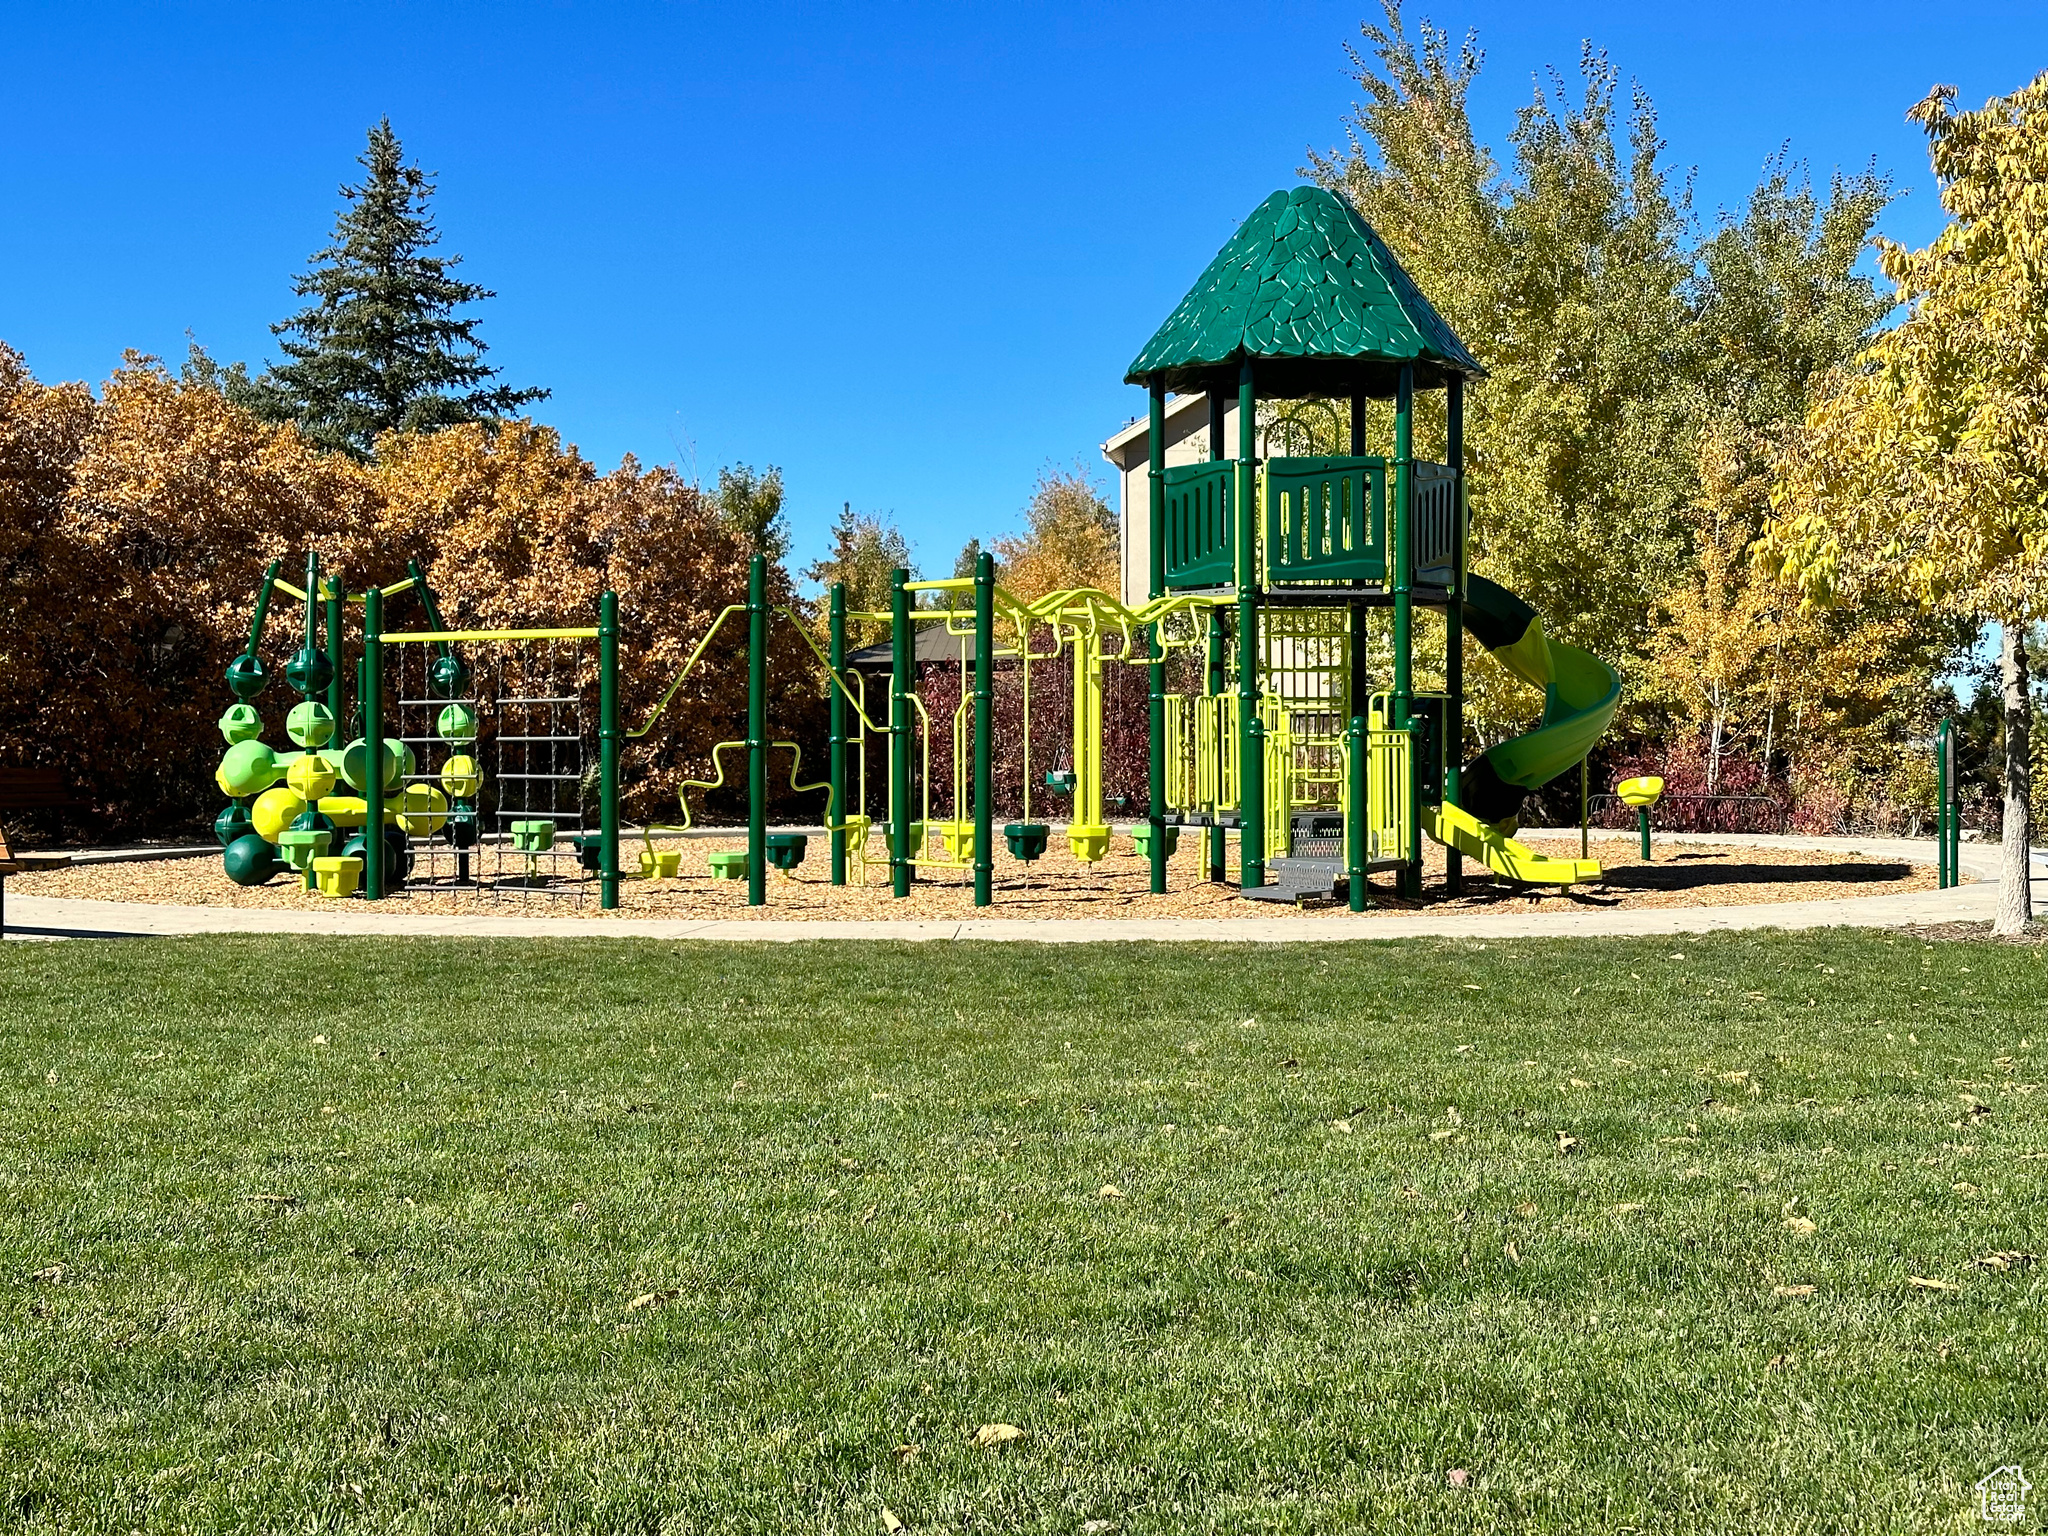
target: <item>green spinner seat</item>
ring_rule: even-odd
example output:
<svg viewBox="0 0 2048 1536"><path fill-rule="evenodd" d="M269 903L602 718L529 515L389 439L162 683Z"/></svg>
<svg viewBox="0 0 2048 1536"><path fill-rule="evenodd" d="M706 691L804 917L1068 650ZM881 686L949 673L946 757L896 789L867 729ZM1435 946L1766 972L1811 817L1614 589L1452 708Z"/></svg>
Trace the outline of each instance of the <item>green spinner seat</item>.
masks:
<svg viewBox="0 0 2048 1536"><path fill-rule="evenodd" d="M765 848L768 865L786 873L793 871L803 863L806 853L808 840L806 835L793 833L780 833L767 835Z"/></svg>
<svg viewBox="0 0 2048 1536"><path fill-rule="evenodd" d="M737 880L744 879L748 871L748 856L745 850L720 850L708 854L708 863L711 875L714 879Z"/></svg>
<svg viewBox="0 0 2048 1536"><path fill-rule="evenodd" d="M1152 829L1148 821L1135 826L1132 834L1137 853L1142 857L1150 858ZM1169 824L1163 828L1165 853L1170 857L1177 851L1179 829L1178 825Z"/></svg>
<svg viewBox="0 0 2048 1536"><path fill-rule="evenodd" d="M317 890L317 877L313 862L327 854L333 835L325 830L287 830L279 834L277 846L286 864L301 873L307 890Z"/></svg>
<svg viewBox="0 0 2048 1536"><path fill-rule="evenodd" d="M536 819L515 821L510 824L510 833L514 850L531 855L549 851L553 845L557 825L552 820Z"/></svg>
<svg viewBox="0 0 2048 1536"><path fill-rule="evenodd" d="M1031 862L1043 856L1048 846L1051 828L1048 824L1026 823L1013 823L1005 825L1004 834L1011 855L1020 861Z"/></svg>

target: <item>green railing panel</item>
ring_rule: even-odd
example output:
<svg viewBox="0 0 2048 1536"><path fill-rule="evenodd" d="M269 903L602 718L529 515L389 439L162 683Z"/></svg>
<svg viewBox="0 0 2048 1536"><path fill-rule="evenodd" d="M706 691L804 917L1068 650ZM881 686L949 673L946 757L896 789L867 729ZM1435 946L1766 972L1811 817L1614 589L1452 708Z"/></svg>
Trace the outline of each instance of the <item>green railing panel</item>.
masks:
<svg viewBox="0 0 2048 1536"><path fill-rule="evenodd" d="M1388 461L1378 457L1271 458L1266 464L1264 540L1266 581L1273 583L1386 580Z"/></svg>
<svg viewBox="0 0 2048 1536"><path fill-rule="evenodd" d="M1449 466L1417 460L1413 466L1413 497L1412 518L1416 579L1424 585L1447 587L1453 584L1458 526L1455 477Z"/></svg>
<svg viewBox="0 0 2048 1536"><path fill-rule="evenodd" d="M1233 461L1219 460L1193 465L1169 466L1164 472L1165 506L1165 576L1168 589L1228 586L1234 581Z"/></svg>

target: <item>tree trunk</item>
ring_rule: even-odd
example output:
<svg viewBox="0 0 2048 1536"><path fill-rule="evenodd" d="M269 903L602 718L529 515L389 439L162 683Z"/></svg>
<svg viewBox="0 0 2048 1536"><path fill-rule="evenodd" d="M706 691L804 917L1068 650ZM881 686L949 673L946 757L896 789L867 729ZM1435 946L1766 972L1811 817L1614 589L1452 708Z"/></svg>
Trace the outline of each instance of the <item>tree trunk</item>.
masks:
<svg viewBox="0 0 2048 1536"><path fill-rule="evenodd" d="M2002 826L2002 865L1994 934L2019 934L2031 916L2030 787L2031 756L2030 751L2031 699L2022 627L2014 621L2002 625L2000 668L2003 699L2004 749L2004 796Z"/></svg>

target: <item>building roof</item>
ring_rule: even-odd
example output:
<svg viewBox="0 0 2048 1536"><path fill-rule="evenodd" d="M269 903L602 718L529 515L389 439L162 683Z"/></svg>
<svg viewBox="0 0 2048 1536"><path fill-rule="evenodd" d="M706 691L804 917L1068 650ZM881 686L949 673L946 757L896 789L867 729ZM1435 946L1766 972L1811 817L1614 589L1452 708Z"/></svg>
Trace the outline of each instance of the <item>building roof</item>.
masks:
<svg viewBox="0 0 2048 1536"><path fill-rule="evenodd" d="M975 659L975 637L971 634L951 634L945 625L935 620L920 622L914 620L913 663L919 665L948 663L971 665ZM846 657L847 666L864 671L890 671L893 666L893 644L886 640L851 652ZM999 642L991 658L993 665L1001 666L1017 660L1015 648L1006 648Z"/></svg>
<svg viewBox="0 0 2048 1536"><path fill-rule="evenodd" d="M1345 200L1318 186L1301 186L1273 193L1249 217L1131 364L1125 381L1148 384L1161 375L1169 388L1187 391L1212 387L1218 374L1252 358L1258 391L1267 398L1393 393L1401 365L1413 363L1418 387L1439 386L1452 376L1477 377L1485 372L1372 229Z"/></svg>

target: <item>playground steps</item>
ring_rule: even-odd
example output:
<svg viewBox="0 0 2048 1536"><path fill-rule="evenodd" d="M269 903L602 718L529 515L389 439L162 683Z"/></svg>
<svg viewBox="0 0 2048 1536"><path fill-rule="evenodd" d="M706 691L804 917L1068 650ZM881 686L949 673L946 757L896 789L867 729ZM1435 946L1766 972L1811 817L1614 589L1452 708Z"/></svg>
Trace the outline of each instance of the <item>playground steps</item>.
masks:
<svg viewBox="0 0 2048 1536"><path fill-rule="evenodd" d="M1346 873L1342 858L1279 857L1268 861L1265 868L1267 884L1240 891L1245 899L1293 905L1303 899L1332 899L1340 893Z"/></svg>

